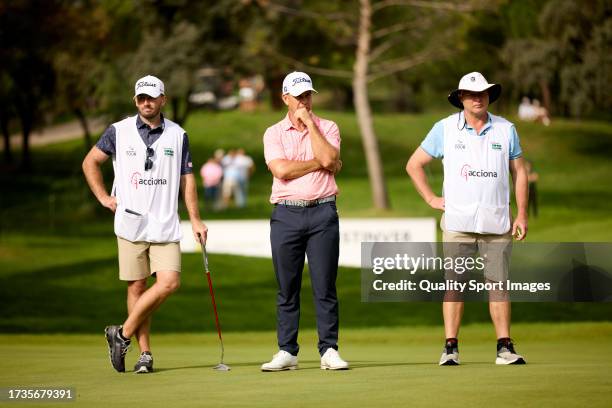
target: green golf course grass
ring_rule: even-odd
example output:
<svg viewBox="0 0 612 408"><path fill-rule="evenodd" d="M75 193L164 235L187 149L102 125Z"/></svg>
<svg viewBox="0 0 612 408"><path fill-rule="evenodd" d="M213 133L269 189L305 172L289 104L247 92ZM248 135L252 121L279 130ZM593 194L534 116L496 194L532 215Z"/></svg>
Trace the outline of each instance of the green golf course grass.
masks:
<svg viewBox="0 0 612 408"><path fill-rule="evenodd" d="M466 303L461 336L461 367L437 367L443 339L441 307L438 303L361 303L359 269L340 268L338 278L341 328L340 351L354 369L344 372L322 372L319 368L314 328L315 322L308 271L303 272L300 371L285 373L259 373L259 366L276 352L275 280L271 260L210 253L210 263L226 344L226 361L233 369L227 374L210 369L219 361L219 346L200 254L183 255L182 287L154 314L153 343L157 373L145 376L115 373L110 367L102 330L107 324L119 324L125 317L125 283L119 282L111 213L100 206L86 186L80 165L85 153L80 139L33 149L32 172L0 171L0 321L0 387L64 386L77 388L77 406L91 407L135 404L154 407L195 406L489 406L611 406L612 398L610 343L612 303L513 303L513 337L530 364L520 367L495 367L495 341L486 303ZM539 174L540 216L529 219L529 242L610 242L612 227L612 160L612 123L556 119L548 129L536 124L516 123L523 149ZM392 208L387 211L373 210L364 156L354 113L322 112L321 116L335 120L341 129L343 170L336 178L341 192L337 203L341 217L440 217L439 212L428 208L416 192L404 171L405 162L435 122L450 113L411 115L375 115L375 120ZM284 115L276 111L252 114L195 112L184 126L189 134L196 169L218 148L245 147L258 167L251 181L248 207L207 214L200 199L203 219L268 219L271 178L263 159L262 135L266 128ZM428 172L434 189L441 191L441 163L435 162ZM112 165L104 169L108 187L112 181ZM128 368L136 361L137 352L128 353Z"/></svg>
<svg viewBox="0 0 612 408"><path fill-rule="evenodd" d="M442 327L415 327L363 329L341 329L340 344L342 354L351 364L351 370L333 372L320 370L314 330L303 330L300 335L301 347L299 369L291 372L261 373L258 367L275 352L275 332L228 333L225 337L225 362L233 369L229 372L217 372L211 368L219 362L220 352L217 334L165 334L156 336L153 343L156 373L137 376L131 372L138 350L129 351L126 360L128 373L118 374L111 368L103 335L42 335L0 336L0 387L74 387L76 394L75 406L90 407L129 406L166 407L203 407L207 406L242 407L332 406L336 407L397 406L502 406L609 407L612 393L612 380L609 374L610 367L609 340L612 335L612 323L573 323L569 324L518 324L513 329L519 340L517 349L529 363L524 366L495 366L495 336L489 324L469 325L463 328L460 349L462 365L458 367L440 367L436 364L442 347Z"/></svg>
<svg viewBox="0 0 612 408"><path fill-rule="evenodd" d="M597 121L556 119L549 128L538 124L516 122L525 158L531 160L540 177L538 184L540 215L530 219L529 241L609 241L612 227L612 190L609 176L612 172L612 123ZM33 169L32 173L0 172L0 181L5 188L0 201L0 241L14 232L63 236L68 234L82 237L107 233L112 223L110 214L97 203L84 182L80 164L85 154L81 139L33 149ZM340 191L338 206L341 217L440 217L439 211L429 208L418 195L405 172L405 163L436 121L453 112L414 115L384 114L374 116L392 210L382 211L373 209L362 143L354 113L318 112L322 116L337 122L341 131L343 170L336 176ZM185 126L190 138L194 166L197 170L217 148L244 147L256 162L256 171L250 183L249 203L246 209L232 209L218 213L202 212L205 219L267 218L270 213L269 197L272 178L264 163L262 138L266 128L283 117L283 112L266 112L247 114L239 112L212 113L208 112L193 112ZM441 191L442 167L439 160L431 165L429 176L434 190ZM105 166L105 179L109 188L112 182L112 165Z"/></svg>
<svg viewBox="0 0 612 408"><path fill-rule="evenodd" d="M99 333L107 324L120 324L125 318L125 283L118 281L116 244L110 229L104 236L81 239L76 237L12 236L11 240L6 239L0 251L0 297L2 304L0 311L0 333ZM209 254L209 261L221 320L225 331L266 331L275 329L276 321L275 302L276 286L271 259ZM390 303L362 303L361 298L361 273L357 268L340 268L337 283L342 327L357 327L419 325L439 325L441 320L441 305L430 302ZM200 253L182 255L181 288L167 300L154 317L153 332L205 332L214 330L209 294ZM514 303L513 308L513 322L610 321L612 303ZM302 327L313 328L316 321L308 269L305 268L302 287ZM489 322L489 312L485 303L467 302L464 323Z"/></svg>

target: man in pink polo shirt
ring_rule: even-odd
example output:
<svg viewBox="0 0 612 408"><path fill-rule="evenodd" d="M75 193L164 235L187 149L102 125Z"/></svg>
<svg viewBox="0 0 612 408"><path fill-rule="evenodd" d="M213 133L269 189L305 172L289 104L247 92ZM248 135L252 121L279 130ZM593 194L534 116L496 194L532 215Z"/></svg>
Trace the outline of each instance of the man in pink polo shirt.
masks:
<svg viewBox="0 0 612 408"><path fill-rule="evenodd" d="M305 257L307 255L315 303L319 338L318 349L321 356L321 369L348 369L348 363L341 358L337 352L338 328L338 303L335 284L337 275L339 248L339 230L338 217L335 200L338 190L334 176L341 169L339 129L334 122L317 117L312 111L312 93L316 92L308 75L301 72L291 72L283 81L282 98L288 109L288 114L284 119L267 129L264 136L265 160L273 176L272 194L270 200L274 207L271 219L271 242L273 262L278 285L277 304L277 332L279 351L271 361L262 365L262 371L277 371L297 369L299 345L297 341L300 312L300 290Z"/></svg>

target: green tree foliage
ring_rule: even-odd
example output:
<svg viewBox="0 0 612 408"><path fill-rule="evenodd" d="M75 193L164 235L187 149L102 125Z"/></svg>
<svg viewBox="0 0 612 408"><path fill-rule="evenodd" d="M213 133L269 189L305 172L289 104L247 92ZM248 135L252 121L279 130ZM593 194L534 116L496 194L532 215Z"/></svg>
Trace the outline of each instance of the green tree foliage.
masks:
<svg viewBox="0 0 612 408"><path fill-rule="evenodd" d="M172 119L180 124L184 122L189 111L188 97L193 85L195 71L202 65L202 55L200 47L200 30L193 24L184 21L173 25L168 34L161 29L153 29L144 36L139 47L130 57L128 71L136 78L149 74L157 76L164 81L169 104L172 110Z"/></svg>
<svg viewBox="0 0 612 408"><path fill-rule="evenodd" d="M10 120L15 117L14 107L12 103L2 103L0 106L0 131L2 132L4 151L4 161L8 164L13 164L13 156L10 143ZM12 99L15 92L14 84L7 71L4 66L0 66L0 97L6 101Z"/></svg>
<svg viewBox="0 0 612 408"><path fill-rule="evenodd" d="M92 141L87 116L99 108L97 97L100 82L96 80L99 73L105 69L104 59L101 52L109 38L111 26L110 16L105 10L94 3L88 2L74 2L65 4L62 15L63 30L70 35L62 35L61 45L56 47L52 56L52 60L56 78L55 96L56 109L58 113L68 112L78 119L82 126L87 150L91 147ZM87 24L82 23L87 20Z"/></svg>
<svg viewBox="0 0 612 408"><path fill-rule="evenodd" d="M23 133L21 167L27 171L31 164L29 141L30 134L34 127L42 122L46 108L45 103L53 90L54 82L54 74L51 61L51 51L61 36L61 2L55 1L35 2L37 1L23 1L0 4L0 61L2 61L2 84L0 91L7 94L1 95L3 108L2 122L6 123L14 115Z"/></svg>
<svg viewBox="0 0 612 408"><path fill-rule="evenodd" d="M536 32L526 37L509 39L502 52L502 56L509 67L511 78L521 91L528 92L539 88L546 104L547 93L551 94L551 107L562 113L566 112L574 116L583 116L597 111L609 113L612 109L609 92L604 91L610 87L611 57L609 51L612 44L612 3L607 0L589 0L578 2L567 0L547 1L539 14Z"/></svg>

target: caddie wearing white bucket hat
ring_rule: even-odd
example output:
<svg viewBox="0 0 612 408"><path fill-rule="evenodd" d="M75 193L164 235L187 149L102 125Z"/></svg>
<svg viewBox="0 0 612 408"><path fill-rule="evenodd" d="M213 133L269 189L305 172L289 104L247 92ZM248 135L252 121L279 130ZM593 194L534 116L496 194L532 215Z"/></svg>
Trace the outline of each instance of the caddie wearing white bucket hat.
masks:
<svg viewBox="0 0 612 408"><path fill-rule="evenodd" d="M482 74L478 72L473 72L463 76L460 81L457 89L453 91L447 96L450 103L460 109L465 108L459 97L460 91L481 92L487 91L489 98L489 104L495 102L499 97L501 93L501 85L488 83Z"/></svg>
<svg viewBox="0 0 612 408"><path fill-rule="evenodd" d="M443 234L445 257L472 257L479 251L484 260L484 273L486 282L497 285L496 290L489 291L489 308L498 341L496 364L525 364L524 358L515 352L510 335L510 306L508 292L504 286L508 278L509 261L513 236L518 240L523 240L527 233L527 209L528 193L527 172L515 126L505 119L487 112L489 105L498 99L501 93L501 86L487 81L480 72L472 72L462 77L457 88L448 95L449 103L462 110L436 123L424 140L409 159L406 169L419 193L432 208L443 211L441 222ZM446 291L443 308L446 341L439 365L459 365L459 359L457 338L463 311L463 294L456 291ZM435 158L443 159L444 179L442 197L436 195L429 186L424 167ZM511 217L509 176L513 179L517 210L516 218ZM450 269L445 271L446 280L465 281L470 274L459 274Z"/></svg>

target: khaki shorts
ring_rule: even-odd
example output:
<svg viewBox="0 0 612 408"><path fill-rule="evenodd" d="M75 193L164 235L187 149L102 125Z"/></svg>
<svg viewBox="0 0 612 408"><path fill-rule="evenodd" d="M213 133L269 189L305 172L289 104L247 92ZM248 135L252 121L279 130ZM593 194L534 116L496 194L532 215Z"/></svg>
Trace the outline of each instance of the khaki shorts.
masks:
<svg viewBox="0 0 612 408"><path fill-rule="evenodd" d="M133 242L117 237L118 245L119 270L120 280L127 281L133 281L145 279L159 271L181 271L181 264L180 247L178 242L163 243Z"/></svg>
<svg viewBox="0 0 612 408"><path fill-rule="evenodd" d="M238 187L238 181L233 179L224 179L221 187L222 197L226 199L229 199L235 192Z"/></svg>
<svg viewBox="0 0 612 408"><path fill-rule="evenodd" d="M495 234L485 234L462 232L446 231L444 225L444 215L440 222L440 226L443 232L443 247L445 257L472 257L478 253L484 260L484 275L487 280L495 282L504 281L508 279L509 264L512 250L512 238L511 231L501 235ZM451 270L447 270L445 275L446 279L461 280L467 280L469 273L458 274Z"/></svg>

